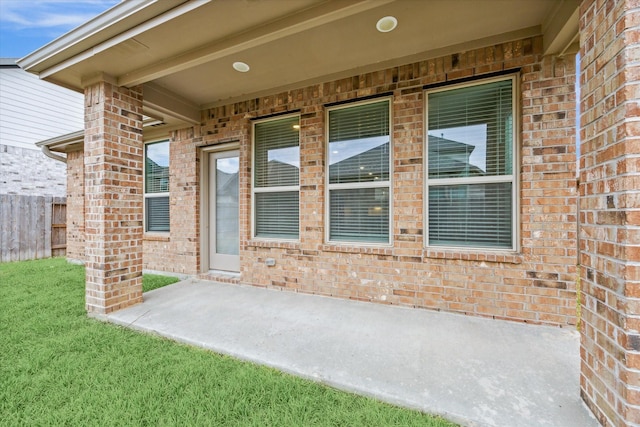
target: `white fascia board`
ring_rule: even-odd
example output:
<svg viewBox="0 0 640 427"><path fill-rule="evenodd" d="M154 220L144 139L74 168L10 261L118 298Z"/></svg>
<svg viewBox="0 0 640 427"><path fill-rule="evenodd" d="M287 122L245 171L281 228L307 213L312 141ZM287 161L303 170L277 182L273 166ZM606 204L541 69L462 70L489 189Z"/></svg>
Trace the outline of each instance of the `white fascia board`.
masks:
<svg viewBox="0 0 640 427"><path fill-rule="evenodd" d="M58 136L34 143L37 147L41 148L45 147L50 150L58 152L67 152L68 147L82 147L84 144L84 130L81 130ZM145 120L143 123L143 129L147 129L159 121L145 116ZM166 135L167 131L164 127L160 132L164 135Z"/></svg>
<svg viewBox="0 0 640 427"><path fill-rule="evenodd" d="M188 1L178 6L142 23L125 30L117 35L97 44L89 45L86 50L66 58L61 58L61 62L42 70L38 73L41 79L45 79L65 69L90 58L109 49L163 24L204 5L212 0L200 0L198 1ZM165 0L167 3L168 4L169 0ZM127 87L133 86L129 84ZM122 86L126 85L118 84Z"/></svg>
<svg viewBox="0 0 640 427"><path fill-rule="evenodd" d="M64 51L70 47L81 43L90 37L154 4L159 0L139 0L135 1L125 1L121 2L99 15L24 57L17 60L16 63L22 68L27 71L34 72L36 67L44 61L56 55L64 55Z"/></svg>
<svg viewBox="0 0 640 427"><path fill-rule="evenodd" d="M52 147L61 145L65 145L71 143L80 141L84 139L84 130L80 130L68 134L62 135L42 141L36 142L37 147L47 146Z"/></svg>
<svg viewBox="0 0 640 427"><path fill-rule="evenodd" d="M13 67L17 68L18 66L16 62L17 60L17 58L0 58L0 67L9 67L13 68Z"/></svg>
<svg viewBox="0 0 640 427"><path fill-rule="evenodd" d="M134 1L124 1L116 5L102 14L28 55L15 62L26 71L38 74L41 78L45 78L53 74L138 35L174 18L197 8L211 1L207 0L190 1L184 0L138 0ZM110 35L106 32L120 23L122 28L118 28L117 35ZM144 17L143 11L149 14L148 9L156 15L152 18ZM128 19L136 23L122 23ZM136 14L142 15L136 19Z"/></svg>
<svg viewBox="0 0 640 427"><path fill-rule="evenodd" d="M37 142L36 141L36 145L41 148L46 147L55 151L64 152L64 148L70 145L84 142L84 130L78 131L63 135Z"/></svg>

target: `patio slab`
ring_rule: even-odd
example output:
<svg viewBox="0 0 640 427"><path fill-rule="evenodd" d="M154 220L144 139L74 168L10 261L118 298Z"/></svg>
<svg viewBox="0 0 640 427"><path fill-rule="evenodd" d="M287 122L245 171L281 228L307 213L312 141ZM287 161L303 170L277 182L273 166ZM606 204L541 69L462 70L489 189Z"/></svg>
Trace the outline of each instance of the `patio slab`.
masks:
<svg viewBox="0 0 640 427"><path fill-rule="evenodd" d="M189 279L179 283L146 293L144 303L107 315L108 321L275 368L345 390L375 397L384 401L440 415L466 426L531 426L594 427L599 425L579 397L579 334L575 330L523 324L425 310L397 307L252 287Z"/></svg>

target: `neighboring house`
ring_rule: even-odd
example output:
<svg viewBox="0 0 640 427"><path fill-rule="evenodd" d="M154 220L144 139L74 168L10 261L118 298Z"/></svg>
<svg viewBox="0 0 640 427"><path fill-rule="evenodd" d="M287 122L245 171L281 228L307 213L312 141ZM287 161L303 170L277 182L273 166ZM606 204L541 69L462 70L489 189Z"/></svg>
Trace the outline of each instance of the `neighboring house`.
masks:
<svg viewBox="0 0 640 427"><path fill-rule="evenodd" d="M430 176L442 176L453 177L476 176L485 175L487 172L476 165L472 164L470 157L476 147L473 145L429 135L428 140L428 168ZM481 159L486 162L486 157Z"/></svg>
<svg viewBox="0 0 640 427"><path fill-rule="evenodd" d="M54 229L57 221L64 217L64 199L66 195L66 167L64 163L48 157L36 146L36 142L83 128L84 122L83 95L39 79L19 68L13 59L0 59L0 205L0 262L45 257L64 254L64 228Z"/></svg>
<svg viewBox="0 0 640 427"><path fill-rule="evenodd" d="M86 308L93 314L116 310L142 301L141 274L143 268L352 299L450 311L509 320L565 326L577 324L576 300L581 301L581 396L604 425L631 425L639 420L638 394L640 365L640 196L637 48L640 12L631 1L570 0L346 1L139 1L122 3L19 61L25 70L85 94L85 133L41 143L53 151L67 152L67 168L75 183L69 190L69 256L86 262ZM580 128L576 129L576 51L581 53ZM581 134L580 181L576 180L576 132ZM237 175L237 193L230 195L228 174Z"/></svg>
<svg viewBox="0 0 640 427"><path fill-rule="evenodd" d="M0 194L66 196L66 168L63 162L53 160L42 153L36 142L64 134L83 129L84 119L83 96L78 93L39 79L35 76L19 68L14 59L0 59Z"/></svg>

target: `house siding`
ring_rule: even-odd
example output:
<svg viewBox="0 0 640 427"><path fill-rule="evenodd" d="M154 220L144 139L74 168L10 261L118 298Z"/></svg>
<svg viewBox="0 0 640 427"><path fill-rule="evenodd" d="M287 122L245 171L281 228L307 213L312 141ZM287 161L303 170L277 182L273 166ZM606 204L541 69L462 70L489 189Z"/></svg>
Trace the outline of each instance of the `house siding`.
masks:
<svg viewBox="0 0 640 427"><path fill-rule="evenodd" d="M6 217L9 221L0 233L4 235L0 240L0 254L4 254L3 261L32 259L64 254L63 229L52 223L52 210L54 205L57 214L65 211L56 205L63 204L66 193L66 167L64 163L48 157L36 146L36 142L82 129L83 123L82 95L42 80L18 67L12 59L0 58L0 195L4 195L5 214L10 205L24 207L20 214ZM52 235L54 239L56 248L51 251ZM64 222L64 218L56 216L56 220ZM46 207L37 207L44 202ZM41 229L45 233L36 233Z"/></svg>
<svg viewBox="0 0 640 427"><path fill-rule="evenodd" d="M82 95L72 91L41 80L36 76L21 69L10 59L0 59L0 194L64 197L66 192L65 165L44 155L35 144L40 141L83 129L83 120Z"/></svg>
<svg viewBox="0 0 640 427"><path fill-rule="evenodd" d="M1 65L0 70L0 138L0 144L28 149L37 150L36 142L81 130L83 126L83 95L40 79L35 75L26 72L15 65Z"/></svg>

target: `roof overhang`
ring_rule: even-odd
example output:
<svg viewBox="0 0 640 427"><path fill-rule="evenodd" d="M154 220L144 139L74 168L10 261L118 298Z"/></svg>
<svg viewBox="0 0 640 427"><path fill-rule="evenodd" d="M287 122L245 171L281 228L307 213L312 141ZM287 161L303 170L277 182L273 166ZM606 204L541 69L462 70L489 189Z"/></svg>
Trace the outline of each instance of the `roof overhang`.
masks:
<svg viewBox="0 0 640 427"><path fill-rule="evenodd" d="M37 142L36 146L40 147L48 156L48 152L66 153L83 150L84 141L84 130L80 130L74 132ZM166 137L166 124L161 120L146 116L143 117L143 136L145 140Z"/></svg>
<svg viewBox="0 0 640 427"><path fill-rule="evenodd" d="M45 147L51 151L54 151L60 153L67 153L82 150L84 139L84 130L74 132L45 140L36 143L37 146L41 148Z"/></svg>
<svg viewBox="0 0 640 427"><path fill-rule="evenodd" d="M0 67L5 68L18 68L18 66L16 62L18 60L15 58L0 58Z"/></svg>
<svg viewBox="0 0 640 427"><path fill-rule="evenodd" d="M395 0L238 0L231 1L139 0L134 2L122 2L90 21L18 61L20 66L48 81L79 91L98 79L108 79L118 85L128 87L143 85L145 114L160 121L166 129L188 126L201 123L201 109L403 64L533 36L542 36L545 54L562 54L575 51L578 31L578 0L441 0L419 1ZM375 27L376 21L385 15L398 18L398 28L388 33L379 33ZM231 67L235 61L247 62L252 70L241 74Z"/></svg>

